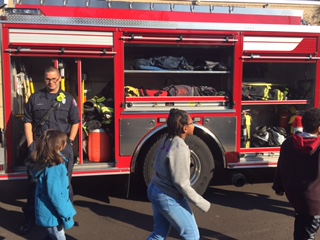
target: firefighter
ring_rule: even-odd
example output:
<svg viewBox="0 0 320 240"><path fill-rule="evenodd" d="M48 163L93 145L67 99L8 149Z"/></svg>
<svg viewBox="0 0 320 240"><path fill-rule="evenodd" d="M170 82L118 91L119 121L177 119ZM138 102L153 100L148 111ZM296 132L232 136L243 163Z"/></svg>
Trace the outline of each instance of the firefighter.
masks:
<svg viewBox="0 0 320 240"><path fill-rule="evenodd" d="M44 80L47 87L33 94L25 106L24 117L24 126L27 142L29 149L29 153L31 153L34 145L34 141L48 129L55 129L67 133L68 137L68 143L65 149L61 152L68 160L67 165L69 182L71 179L74 161L74 155L72 145L78 131L80 119L78 107L76 102L72 95L66 92L62 91L60 87L61 77L58 69L54 67L50 67L45 70ZM20 231L21 235L26 233L34 226L35 212L34 208L36 180L33 178L29 168L27 166L28 176L28 197L27 202L22 209L26 218L25 223L21 226ZM70 199L73 200L72 188L70 184ZM54 105L55 107L49 116L46 114Z"/></svg>

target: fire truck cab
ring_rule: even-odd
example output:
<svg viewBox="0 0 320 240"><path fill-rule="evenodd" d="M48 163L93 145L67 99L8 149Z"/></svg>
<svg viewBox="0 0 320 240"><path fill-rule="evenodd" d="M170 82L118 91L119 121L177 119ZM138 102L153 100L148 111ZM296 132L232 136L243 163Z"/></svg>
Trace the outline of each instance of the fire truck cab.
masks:
<svg viewBox="0 0 320 240"><path fill-rule="evenodd" d="M0 180L26 178L24 158L19 151L19 142L23 134L23 117L24 105L31 93L45 87L43 76L46 67L53 66L59 67L65 90L76 98L79 108L81 120L79 134L74 145L75 159L74 176L92 176L96 175L135 174L143 177L148 185L154 172L152 167L156 150L160 140L166 135L166 121L170 108L180 108L187 111L195 123L194 136L186 139L191 151L191 180L193 187L202 195L214 176L214 172L220 169L239 169L276 167L282 141L294 131L295 118L308 108L319 107L319 63L320 27L302 25L302 11L259 8L238 8L212 5L123 2L103 1L21 0L16 3L14 8L6 8L1 18L1 42L3 102L4 106L0 163ZM101 96L101 102L109 99L107 122L101 123L101 118L87 129L88 106L97 107ZM192 93L180 94L178 89L186 86L199 90L199 94ZM234 183L241 186L245 179L238 176Z"/></svg>

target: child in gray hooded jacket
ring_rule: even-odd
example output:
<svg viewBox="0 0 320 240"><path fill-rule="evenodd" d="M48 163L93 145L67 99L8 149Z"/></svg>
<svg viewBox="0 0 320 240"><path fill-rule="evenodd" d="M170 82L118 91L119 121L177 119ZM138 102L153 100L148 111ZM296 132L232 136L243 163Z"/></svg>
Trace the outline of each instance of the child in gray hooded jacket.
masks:
<svg viewBox="0 0 320 240"><path fill-rule="evenodd" d="M167 121L168 131L168 135L160 144L156 154L154 166L155 174L148 188L148 197L152 204L154 219L154 228L152 234L146 239L150 240L155 239L166 239L170 231L171 226L175 228L183 239L195 240L200 238L199 232L195 218L188 202L189 200L204 212L208 211L210 207L210 203L201 196L191 187L190 180L190 151L184 140L188 136L193 135L194 127L193 121L185 111L174 108L170 110L169 117Z"/></svg>

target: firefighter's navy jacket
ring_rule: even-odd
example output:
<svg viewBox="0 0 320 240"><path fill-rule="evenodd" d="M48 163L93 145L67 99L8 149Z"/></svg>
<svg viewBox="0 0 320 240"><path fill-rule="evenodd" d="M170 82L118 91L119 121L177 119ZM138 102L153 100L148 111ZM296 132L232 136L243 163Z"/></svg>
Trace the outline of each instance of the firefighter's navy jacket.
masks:
<svg viewBox="0 0 320 240"><path fill-rule="evenodd" d="M56 94L51 94L44 88L35 93L30 97L28 102L25 107L24 118L24 123L32 123L34 128L42 118L55 102L57 97L61 92L65 95L65 99L58 103L57 107L53 111L53 113L50 113L48 120L41 127L39 126L34 134L35 138L36 137L40 136L45 130L50 129L54 129L59 130L68 134L69 135L71 130L71 126L80 122L79 113L78 107L76 102L72 95L68 93L61 90Z"/></svg>

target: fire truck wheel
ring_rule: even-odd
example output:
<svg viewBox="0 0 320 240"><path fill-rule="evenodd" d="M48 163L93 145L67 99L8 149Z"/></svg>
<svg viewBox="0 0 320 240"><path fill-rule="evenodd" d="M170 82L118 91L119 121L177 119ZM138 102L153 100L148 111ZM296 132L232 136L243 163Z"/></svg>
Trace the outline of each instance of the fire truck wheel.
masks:
<svg viewBox="0 0 320 240"><path fill-rule="evenodd" d="M197 136L193 135L194 136L190 136L185 140L191 150L190 179L192 187L201 195L204 194L213 176L214 164L214 160L210 150L206 144ZM147 185L149 184L154 173L153 164L156 151L160 142L162 138L160 138L150 149L147 154L145 160L143 170L144 179Z"/></svg>

